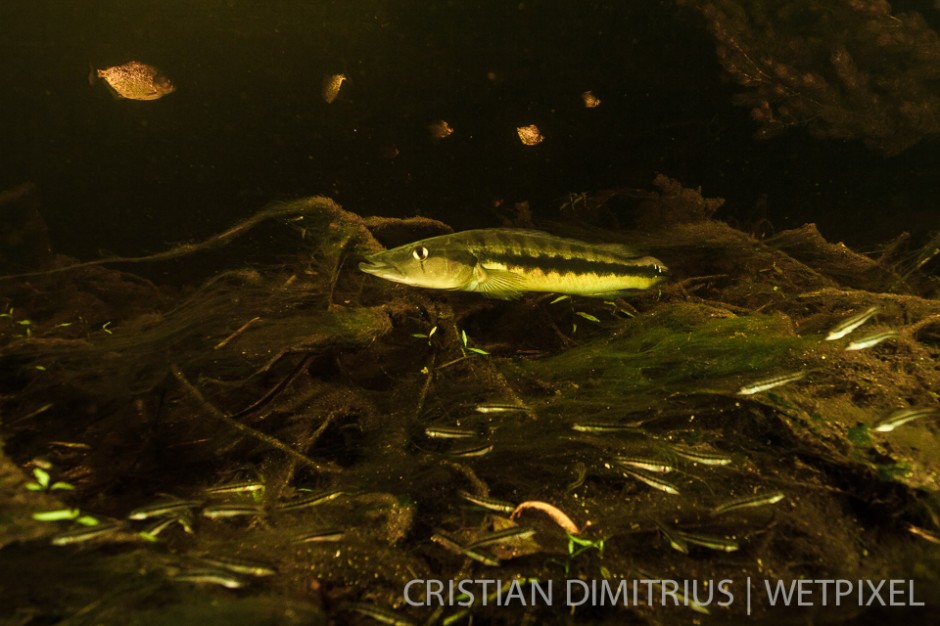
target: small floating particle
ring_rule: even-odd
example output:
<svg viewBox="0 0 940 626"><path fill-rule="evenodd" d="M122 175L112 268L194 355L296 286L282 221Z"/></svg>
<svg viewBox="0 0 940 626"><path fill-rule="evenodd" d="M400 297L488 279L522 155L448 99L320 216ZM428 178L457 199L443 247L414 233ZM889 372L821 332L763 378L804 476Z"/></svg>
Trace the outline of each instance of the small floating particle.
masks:
<svg viewBox="0 0 940 626"><path fill-rule="evenodd" d="M532 146L540 144L545 139L538 127L534 124L529 124L531 125L517 127L517 133L521 142L527 146Z"/></svg>
<svg viewBox="0 0 940 626"><path fill-rule="evenodd" d="M328 75L324 78L323 85L322 96L325 102L329 104L334 102L338 96L342 85L347 78L345 75L340 73Z"/></svg>
<svg viewBox="0 0 940 626"><path fill-rule="evenodd" d="M137 61L131 61L122 65L96 70L89 76L89 82L93 84L97 78L103 79L109 88L116 97L142 101L155 100L175 91L175 87L171 80L154 67Z"/></svg>
<svg viewBox="0 0 940 626"><path fill-rule="evenodd" d="M582 102L586 108L596 108L601 104L601 100L594 95L592 91L588 90L581 94Z"/></svg>
<svg viewBox="0 0 940 626"><path fill-rule="evenodd" d="M379 158L390 161L395 159L401 154L399 148L393 144L384 144L377 149L377 153Z"/></svg>
<svg viewBox="0 0 940 626"><path fill-rule="evenodd" d="M427 127L432 139L438 140L446 138L450 136L454 133L454 129L450 126L448 122L444 120L437 120L429 124Z"/></svg>

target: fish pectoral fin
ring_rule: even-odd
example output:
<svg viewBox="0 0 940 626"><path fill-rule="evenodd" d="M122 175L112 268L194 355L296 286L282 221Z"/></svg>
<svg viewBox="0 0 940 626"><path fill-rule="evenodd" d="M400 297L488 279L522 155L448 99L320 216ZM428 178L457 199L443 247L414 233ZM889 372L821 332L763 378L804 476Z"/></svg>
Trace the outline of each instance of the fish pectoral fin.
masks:
<svg viewBox="0 0 940 626"><path fill-rule="evenodd" d="M473 290L491 298L506 299L519 299L522 295L524 284L524 278L510 271L498 269L487 269L478 265L475 271L475 286Z"/></svg>

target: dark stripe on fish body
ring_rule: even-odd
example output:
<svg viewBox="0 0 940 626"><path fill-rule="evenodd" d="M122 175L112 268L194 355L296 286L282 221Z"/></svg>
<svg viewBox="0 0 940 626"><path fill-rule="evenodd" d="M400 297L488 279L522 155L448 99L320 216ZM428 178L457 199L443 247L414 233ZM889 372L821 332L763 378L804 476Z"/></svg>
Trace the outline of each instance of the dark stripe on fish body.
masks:
<svg viewBox="0 0 940 626"><path fill-rule="evenodd" d="M492 249L510 253L517 253L520 249L520 242L517 234L503 231L494 231L490 237L484 236L480 237L480 244L483 249Z"/></svg>
<svg viewBox="0 0 940 626"><path fill-rule="evenodd" d="M614 245L604 244L598 245L554 236L547 233L496 229L483 229L463 232L448 236L450 243L469 250L485 261L492 257L526 258L547 257L565 260L581 259L599 262L619 263L643 257L626 248L620 249Z"/></svg>
<svg viewBox="0 0 940 626"><path fill-rule="evenodd" d="M497 234L491 232L488 237L484 235L485 231L477 230L469 231L462 237L459 233L453 237L462 244L467 246L470 250L475 252L484 250L491 245L498 245L505 247L506 243L497 241L499 238ZM465 237L464 241L459 240Z"/></svg>

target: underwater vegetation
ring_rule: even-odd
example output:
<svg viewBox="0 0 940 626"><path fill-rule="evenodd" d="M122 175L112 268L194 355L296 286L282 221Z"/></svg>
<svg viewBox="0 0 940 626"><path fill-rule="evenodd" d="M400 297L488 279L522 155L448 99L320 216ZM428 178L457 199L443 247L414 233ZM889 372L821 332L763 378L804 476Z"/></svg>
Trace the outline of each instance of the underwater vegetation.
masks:
<svg viewBox="0 0 940 626"><path fill-rule="evenodd" d="M275 204L217 236L154 255L79 263L51 255L0 280L0 414L2 418L0 569L6 599L0 613L10 623L174 623L204 620L238 623L612 623L677 624L744 619L743 602L720 605L717 590L674 591L675 606L644 602L567 608L542 604L495 607L486 591L461 605L439 606L425 586L403 591L414 580L488 579L527 589L543 581L814 579L914 579L917 600L937 607L940 530L938 408L940 328L937 286L910 255L901 263L880 262L823 240L810 224L762 241L709 217L719 203L663 177L648 194L584 196L566 210L576 213L579 239L631 245L664 260L673 278L624 300L535 294L510 302L393 284L359 272L359 261L384 249L450 232L447 225L427 219L362 218L321 197ZM276 260L246 264L235 254L209 262L201 275L154 279L152 269L230 251L265 228L280 234ZM584 224L615 203L625 224L655 217L658 227L632 233L590 231ZM819 622L849 619L858 607L812 608ZM776 613L756 599L752 614L772 622ZM794 607L779 620L811 615Z"/></svg>
<svg viewBox="0 0 940 626"><path fill-rule="evenodd" d="M769 3L750 0L677 0L679 5L696 9L705 19L715 43L718 58L730 78L747 89L737 97L738 104L750 108L753 120L759 125L757 137L768 138L792 127L804 127L817 137L860 138L870 147L892 156L925 139L936 138L940 132L940 94L935 87L940 76L940 38L918 11L894 11L886 0L791 0Z"/></svg>

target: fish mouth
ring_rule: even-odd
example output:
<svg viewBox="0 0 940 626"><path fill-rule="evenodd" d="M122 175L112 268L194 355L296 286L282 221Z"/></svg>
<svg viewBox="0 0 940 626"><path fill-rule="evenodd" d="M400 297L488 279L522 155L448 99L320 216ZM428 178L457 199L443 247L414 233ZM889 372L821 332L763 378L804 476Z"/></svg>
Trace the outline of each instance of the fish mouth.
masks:
<svg viewBox="0 0 940 626"><path fill-rule="evenodd" d="M364 262L359 263L359 269L363 272L385 278L392 276L401 276L401 272L393 265L374 256L370 257L366 257Z"/></svg>

